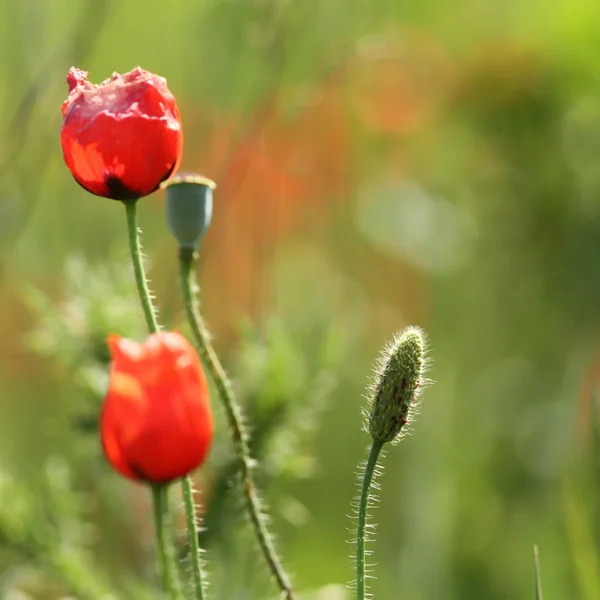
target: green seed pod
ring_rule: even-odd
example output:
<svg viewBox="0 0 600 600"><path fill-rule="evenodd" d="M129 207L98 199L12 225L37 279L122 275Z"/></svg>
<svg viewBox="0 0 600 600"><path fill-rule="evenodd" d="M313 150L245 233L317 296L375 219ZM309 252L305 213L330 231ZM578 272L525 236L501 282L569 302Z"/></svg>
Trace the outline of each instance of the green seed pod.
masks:
<svg viewBox="0 0 600 600"><path fill-rule="evenodd" d="M169 229L182 247L195 249L198 243L210 224L212 216L213 202L213 190L216 186L214 182L202 176L191 173L179 173L165 183L160 187L166 190L166 212Z"/></svg>
<svg viewBox="0 0 600 600"><path fill-rule="evenodd" d="M423 385L423 380L426 363L425 356L425 338L423 333L418 327L410 327L396 335L395 339L383 350L377 365L375 377L369 392L370 409L368 416L367 430L375 440L386 442L397 442L400 438L402 429L412 420L418 392Z"/></svg>

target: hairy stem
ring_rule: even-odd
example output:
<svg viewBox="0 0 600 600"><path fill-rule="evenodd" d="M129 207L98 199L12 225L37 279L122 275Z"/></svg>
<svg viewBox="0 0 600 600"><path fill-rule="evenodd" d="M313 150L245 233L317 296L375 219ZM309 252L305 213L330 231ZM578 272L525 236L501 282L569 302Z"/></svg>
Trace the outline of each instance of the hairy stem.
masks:
<svg viewBox="0 0 600 600"><path fill-rule="evenodd" d="M356 547L356 580L357 600L365 600L366 594L365 549L365 534L368 508L369 506L370 490L378 459L383 446L383 441L374 439L371 446L363 478L361 493L358 512L358 519Z"/></svg>
<svg viewBox="0 0 600 600"><path fill-rule="evenodd" d="M149 331L155 334L159 329L156 314L144 269L140 238L140 232L137 221L137 200L124 202L126 208L129 246L131 258L134 270L136 283L140 300Z"/></svg>
<svg viewBox="0 0 600 600"><path fill-rule="evenodd" d="M197 288L194 275L196 255L193 249L181 247L179 255L180 263L180 281L187 318L192 330L196 346L216 386L222 401L230 428L233 441L236 450L247 512L266 562L285 600L295 600L296 596L276 551L271 535L268 531L265 518L252 476L252 462L249 451L247 434L242 422L241 410L236 400L228 378L210 341L210 337L199 311L196 294Z"/></svg>
<svg viewBox="0 0 600 600"><path fill-rule="evenodd" d="M167 488L153 487L153 500L160 573L164 588L171 597L179 600L182 596L173 544L165 535L165 515L168 515L168 497ZM129 246L138 293L149 331L152 335L160 330L156 315L144 268L140 237L140 232L137 221L137 200L124 202L126 210ZM197 539L197 531L195 525L195 515L193 501L190 509L186 502L186 513L188 524L192 522L194 527L192 532L188 531L188 536ZM191 485L186 477L183 482L184 498L186 493L186 485ZM199 555L197 551L192 558L192 564L197 563L199 559ZM202 598L201 592L197 598Z"/></svg>
<svg viewBox="0 0 600 600"><path fill-rule="evenodd" d="M198 540L198 531L193 496L192 479L188 476L182 480L182 488L186 514L186 518L189 552L191 560L193 580L193 587L196 600L203 600L204 596L204 589L202 577L202 569L200 552Z"/></svg>

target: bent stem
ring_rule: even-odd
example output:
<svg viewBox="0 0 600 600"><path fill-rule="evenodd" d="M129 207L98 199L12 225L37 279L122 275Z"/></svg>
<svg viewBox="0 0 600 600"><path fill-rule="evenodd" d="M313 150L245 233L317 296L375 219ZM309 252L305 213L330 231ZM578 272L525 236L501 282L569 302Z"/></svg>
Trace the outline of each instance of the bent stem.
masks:
<svg viewBox="0 0 600 600"><path fill-rule="evenodd" d="M152 485L153 509L160 572L163 585L169 597L175 600L183 600L183 596L179 587L177 579L175 556L174 556L172 544L168 540L168 529L166 523L166 518L169 512L168 505L168 485Z"/></svg>
<svg viewBox="0 0 600 600"><path fill-rule="evenodd" d="M180 247L179 255L180 265L180 280L186 315L191 327L196 346L217 388L225 410L238 460L247 512L264 557L270 570L286 600L295 600L295 593L275 549L272 537L267 528L266 521L252 476L252 463L248 446L248 437L242 422L241 412L226 374L210 341L210 337L199 311L196 294L197 288L194 276L196 253L192 248Z"/></svg>
<svg viewBox="0 0 600 600"><path fill-rule="evenodd" d="M156 315L144 268L140 237L140 232L137 221L137 200L123 202L126 208L129 246L131 258L133 265L138 293L148 328L151 334L158 332L159 326ZM196 600L203 600L203 592L200 558L197 535L196 518L190 478L186 477L182 481L182 487L185 505L187 528L194 582L194 588ZM163 583L167 592L176 598L180 598L181 594L177 572L176 561L172 545L164 537L164 519L162 516L160 534L157 520L157 543L159 547L159 559ZM153 497L155 516L158 515L161 498L157 491L153 487ZM167 510L165 502L161 515ZM166 490L164 496L166 501Z"/></svg>
<svg viewBox="0 0 600 600"><path fill-rule="evenodd" d="M367 515L369 504L370 494L370 490L378 459L383 446L383 441L374 439L370 449L369 456L367 461L363 478L358 514L356 560L356 578L357 600L365 600L366 594L365 551L365 535Z"/></svg>

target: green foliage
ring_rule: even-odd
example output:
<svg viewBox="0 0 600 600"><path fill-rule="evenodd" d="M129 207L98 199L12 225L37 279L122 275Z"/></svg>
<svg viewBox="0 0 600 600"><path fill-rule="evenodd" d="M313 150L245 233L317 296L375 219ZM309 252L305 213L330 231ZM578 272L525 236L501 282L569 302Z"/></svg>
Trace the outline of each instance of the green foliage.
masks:
<svg viewBox="0 0 600 600"><path fill-rule="evenodd" d="M106 339L109 332L140 339L145 332L136 297L132 292L132 269L128 263L109 260L94 265L77 253L66 260L64 271L64 296L57 301L42 291L31 286L25 288L24 299L30 310L36 315L37 325L25 336L24 343L35 353L53 362L60 370L60 376L76 385L80 393L86 400L85 405L78 399L74 417L81 428L94 431L99 406L107 388L109 355Z"/></svg>
<svg viewBox="0 0 600 600"><path fill-rule="evenodd" d="M84 551L80 541L67 543L51 531L40 541L39 523L46 521L34 509L51 509L50 501L59 503L53 521L57 527L72 531L75 526L84 531L86 515L75 485L66 477L73 469L87 471L85 458L98 464L100 448L86 445L85 439L96 432L99 407L107 385L108 354L105 339L109 331L141 339L144 335L137 299L131 292L133 274L127 264L109 259L95 265L79 255L66 260L63 297L57 301L36 288L28 287L24 298L38 321L25 340L29 348L59 369L58 375L73 383L77 399L68 412L73 430L70 440L80 451L71 450L72 465L64 456L49 482L61 483L61 489L46 490L35 498L42 503L32 508L26 502L32 492L24 483L20 489L5 492L25 503L17 510L7 503L2 543L21 559L30 555L47 554L58 579L86 598L104 598L100 586L89 580L90 590L84 588L86 564L72 563ZM311 442L336 380L335 369L339 363L341 348L335 325L316 320L303 336L294 336L281 319L272 318L262 332L248 324L244 329L241 345L233 363L233 371L252 429L251 451L260 464L259 480L265 487L274 479L290 483L311 476L314 459ZM242 522L240 499L233 491L237 467L226 428L220 427L211 462L211 495L204 519L201 541L204 546L229 554L246 541L229 535L231 522ZM298 527L307 510L289 495L278 493L273 500L289 522ZM117 521L123 506L107 502L106 495L96 488L104 519ZM100 467L93 475L80 473L79 486L85 481L97 488L109 471ZM315 344L315 353L307 354L307 344ZM61 553L65 543L70 549L68 556Z"/></svg>

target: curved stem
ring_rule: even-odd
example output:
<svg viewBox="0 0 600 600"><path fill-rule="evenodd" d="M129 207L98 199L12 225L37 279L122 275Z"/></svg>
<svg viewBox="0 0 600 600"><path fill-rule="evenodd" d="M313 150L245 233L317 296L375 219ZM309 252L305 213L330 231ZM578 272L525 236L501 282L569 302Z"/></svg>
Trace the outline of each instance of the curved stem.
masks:
<svg viewBox="0 0 600 600"><path fill-rule="evenodd" d="M140 232L137 222L137 200L133 200L124 202L127 216L128 238L131 257L133 265L138 292L147 324L150 333L156 333L159 329L156 314L144 269L140 238Z"/></svg>
<svg viewBox="0 0 600 600"><path fill-rule="evenodd" d="M384 442L383 441L374 439L371 446L364 473L358 512L357 540L356 557L356 572L357 600L365 600L366 588L365 557L365 534L368 506L369 506L370 490L377 462Z"/></svg>
<svg viewBox="0 0 600 600"><path fill-rule="evenodd" d="M182 480L182 489L185 507L189 550L191 561L194 592L196 600L203 600L204 596L204 591L202 577L202 568L200 560L200 550L198 540L198 531L194 504L192 483L191 478L188 476Z"/></svg>
<svg viewBox="0 0 600 600"><path fill-rule="evenodd" d="M238 459L247 511L262 552L270 570L286 600L295 600L296 596L275 549L271 535L268 531L265 518L252 476L252 463L248 446L248 437L243 425L241 413L228 378L210 341L210 337L199 311L196 295L197 288L194 276L194 270L196 255L193 249L180 247L180 281L187 318L191 327L197 349L211 376L222 400Z"/></svg>
<svg viewBox="0 0 600 600"><path fill-rule="evenodd" d="M172 545L168 539L168 530L165 517L168 515L168 485L152 485L153 508L159 564L161 577L165 590L171 599L178 600L183 600L183 596L178 583L175 558Z"/></svg>

